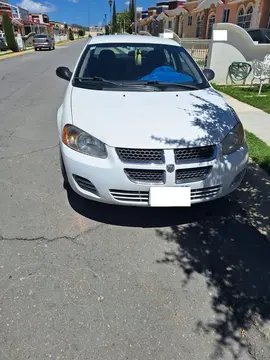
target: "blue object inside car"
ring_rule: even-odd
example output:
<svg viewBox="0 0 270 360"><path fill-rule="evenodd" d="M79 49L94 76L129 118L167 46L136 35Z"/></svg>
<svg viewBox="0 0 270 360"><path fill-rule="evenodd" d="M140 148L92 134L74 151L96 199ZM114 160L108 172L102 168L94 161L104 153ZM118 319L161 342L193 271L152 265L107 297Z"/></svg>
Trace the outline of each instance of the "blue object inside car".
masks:
<svg viewBox="0 0 270 360"><path fill-rule="evenodd" d="M189 75L182 73L177 72L176 70L169 66L162 66L157 68L149 74L139 79L139 81L152 81L169 82L176 83L193 82L193 79Z"/></svg>

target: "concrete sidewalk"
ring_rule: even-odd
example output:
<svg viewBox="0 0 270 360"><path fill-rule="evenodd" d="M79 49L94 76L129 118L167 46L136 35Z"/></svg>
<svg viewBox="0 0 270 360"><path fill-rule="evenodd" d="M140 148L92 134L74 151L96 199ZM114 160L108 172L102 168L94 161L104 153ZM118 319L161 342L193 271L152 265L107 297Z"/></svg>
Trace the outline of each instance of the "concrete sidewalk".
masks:
<svg viewBox="0 0 270 360"><path fill-rule="evenodd" d="M222 93L223 96L228 103L234 108L243 124L243 125L246 130L251 132L270 146L270 115L259 109L237 100L226 94Z"/></svg>

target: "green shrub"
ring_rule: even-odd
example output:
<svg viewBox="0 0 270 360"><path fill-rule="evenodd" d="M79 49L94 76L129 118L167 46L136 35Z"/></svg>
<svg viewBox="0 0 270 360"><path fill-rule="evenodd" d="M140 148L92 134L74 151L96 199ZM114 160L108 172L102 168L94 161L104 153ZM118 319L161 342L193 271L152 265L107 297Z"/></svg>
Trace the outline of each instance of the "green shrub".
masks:
<svg viewBox="0 0 270 360"><path fill-rule="evenodd" d="M16 52L20 49L18 49L18 45L15 39L12 22L11 21L7 13L5 11L3 14L3 27L5 34L6 41L9 48L11 50L14 52Z"/></svg>
<svg viewBox="0 0 270 360"><path fill-rule="evenodd" d="M70 41L74 40L74 36L72 31L70 27L69 29L69 40L72 40Z"/></svg>

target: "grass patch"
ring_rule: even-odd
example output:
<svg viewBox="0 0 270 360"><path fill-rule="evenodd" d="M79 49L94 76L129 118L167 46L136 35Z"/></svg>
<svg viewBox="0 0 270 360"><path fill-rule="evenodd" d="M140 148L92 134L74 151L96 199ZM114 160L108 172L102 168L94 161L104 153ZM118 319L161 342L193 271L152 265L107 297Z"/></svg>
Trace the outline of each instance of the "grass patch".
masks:
<svg viewBox="0 0 270 360"><path fill-rule="evenodd" d="M259 88L257 85L251 88L249 86L245 87L241 86L226 85L222 85L212 84L213 87L217 90L231 96L236 99L243 102L260 109L270 114L270 87L267 83L263 86L261 95L258 97L258 92Z"/></svg>
<svg viewBox="0 0 270 360"><path fill-rule="evenodd" d="M252 133L246 131L246 136L249 149L249 154L252 159L264 170L270 175L270 146L269 146L263 141L257 137Z"/></svg>

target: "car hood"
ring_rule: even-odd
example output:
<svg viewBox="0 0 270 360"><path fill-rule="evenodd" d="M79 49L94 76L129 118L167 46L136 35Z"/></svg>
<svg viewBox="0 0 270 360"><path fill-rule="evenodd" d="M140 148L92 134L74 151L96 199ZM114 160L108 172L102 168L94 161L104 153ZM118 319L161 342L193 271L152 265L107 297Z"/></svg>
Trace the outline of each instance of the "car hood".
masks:
<svg viewBox="0 0 270 360"><path fill-rule="evenodd" d="M171 92L167 91L139 92L101 91L78 88L74 87L71 94L71 101L73 124L112 147L155 148L168 148L196 146L204 146L219 143L236 124L237 120L230 107L219 93L212 88L200 90Z"/></svg>

